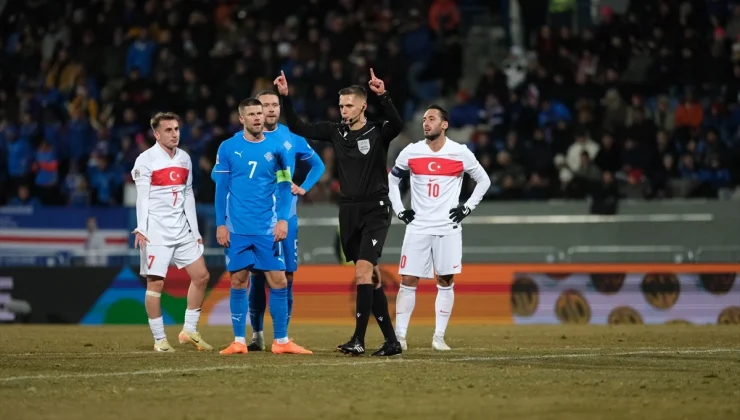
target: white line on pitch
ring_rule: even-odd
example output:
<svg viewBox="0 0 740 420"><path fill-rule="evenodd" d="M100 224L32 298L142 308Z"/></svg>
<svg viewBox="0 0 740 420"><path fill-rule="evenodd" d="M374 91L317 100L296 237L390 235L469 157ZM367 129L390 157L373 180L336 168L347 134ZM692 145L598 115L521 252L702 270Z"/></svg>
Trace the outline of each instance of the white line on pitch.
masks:
<svg viewBox="0 0 740 420"><path fill-rule="evenodd" d="M159 354L153 351L132 350L130 351L119 351L114 348L109 351L87 352L83 351L47 352L0 353L0 357L16 357L20 358L29 357L65 356L69 357L86 356L97 356L114 355L118 356L135 355L154 355ZM453 349L455 353L463 351L525 351L533 349L515 349L497 346L495 347L461 347L455 346ZM608 350L615 351L619 350L628 351L636 351L645 350L649 351L676 350L676 348L668 347L629 347L621 348L609 347ZM602 347L570 347L568 348L562 348L561 351L589 351L594 352L608 349ZM412 347L412 354L425 353L438 353L438 351L428 347ZM311 348L314 352L336 352L336 348ZM186 350L188 354L197 355L206 353ZM683 350L700 350L705 348L698 348L690 347Z"/></svg>
<svg viewBox="0 0 740 420"><path fill-rule="evenodd" d="M405 364L438 362L447 363L475 361L534 360L539 359L593 357L612 357L637 355L695 354L730 352L740 352L740 348L711 348L707 349L678 349L654 351L647 350L643 351L635 351L600 353L575 353L508 356L476 356L457 358L410 359L398 358L364 361L321 362L277 365L272 364L212 366L185 368L153 369L131 371L44 375L15 376L0 378L0 383L27 380L48 380L111 377L133 376L216 371L222 371L281 368L322 367L355 366L401 363Z"/></svg>

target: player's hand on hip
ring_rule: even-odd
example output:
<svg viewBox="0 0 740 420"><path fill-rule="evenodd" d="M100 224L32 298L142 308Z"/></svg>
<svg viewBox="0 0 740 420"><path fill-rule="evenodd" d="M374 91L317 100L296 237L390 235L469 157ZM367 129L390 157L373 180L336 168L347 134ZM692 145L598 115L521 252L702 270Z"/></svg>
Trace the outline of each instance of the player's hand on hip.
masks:
<svg viewBox="0 0 740 420"><path fill-rule="evenodd" d="M300 195L302 196L306 194L306 190L293 183L291 187L291 190L292 194L296 195Z"/></svg>
<svg viewBox="0 0 740 420"><path fill-rule="evenodd" d="M229 248L230 244L230 233L228 229L225 225L220 225L217 229L216 235L217 241L221 246Z"/></svg>
<svg viewBox="0 0 740 420"><path fill-rule="evenodd" d="M287 237L288 225L287 221L283 220L279 220L281 221L278 221L274 229L274 238L275 242L281 241Z"/></svg>
<svg viewBox="0 0 740 420"><path fill-rule="evenodd" d="M150 241L144 235L137 231L134 231L135 237L135 248L139 248L143 249L146 247L146 243Z"/></svg>
<svg viewBox="0 0 740 420"><path fill-rule="evenodd" d="M454 223L459 223L466 217L471 213L471 209L466 206L462 205L458 205L458 206L450 210L450 218Z"/></svg>
<svg viewBox="0 0 740 420"><path fill-rule="evenodd" d="M384 82L380 79L376 77L372 68L371 67L370 72L371 77L368 83L371 90L378 95L384 94L386 90L385 89Z"/></svg>
<svg viewBox="0 0 740 420"><path fill-rule="evenodd" d="M412 209L407 209L397 214L398 218L402 221L407 225L411 223L415 218L415 211Z"/></svg>
<svg viewBox="0 0 740 420"><path fill-rule="evenodd" d="M283 96L288 96L289 92L289 90L287 80L283 71L281 71L281 75L276 78L273 83L277 88L278 92Z"/></svg>

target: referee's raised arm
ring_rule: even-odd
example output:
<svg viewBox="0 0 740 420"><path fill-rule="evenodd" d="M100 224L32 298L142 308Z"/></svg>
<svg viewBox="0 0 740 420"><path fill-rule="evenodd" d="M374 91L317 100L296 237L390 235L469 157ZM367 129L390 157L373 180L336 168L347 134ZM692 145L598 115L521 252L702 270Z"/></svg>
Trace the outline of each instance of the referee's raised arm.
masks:
<svg viewBox="0 0 740 420"><path fill-rule="evenodd" d="M378 98L383 109L387 119L384 123L381 130L383 143L387 146L388 144L400 134L403 128L403 121L398 111L394 105L389 95L385 89L384 82L375 76L373 69L371 67L370 71L371 77L369 83L368 83L371 90L378 95Z"/></svg>
<svg viewBox="0 0 740 420"><path fill-rule="evenodd" d="M277 88L282 98L282 112L286 119L287 125L290 131L297 135L314 140L321 141L331 142L331 136L335 126L330 122L326 122L310 123L302 121L296 114L289 94L289 90L286 78L282 70L280 75L274 80L274 84Z"/></svg>

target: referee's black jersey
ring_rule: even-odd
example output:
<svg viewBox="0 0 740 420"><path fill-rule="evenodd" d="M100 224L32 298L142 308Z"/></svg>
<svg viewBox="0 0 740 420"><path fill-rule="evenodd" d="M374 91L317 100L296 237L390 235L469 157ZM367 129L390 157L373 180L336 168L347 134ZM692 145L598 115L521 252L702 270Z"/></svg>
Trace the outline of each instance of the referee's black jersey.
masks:
<svg viewBox="0 0 740 420"><path fill-rule="evenodd" d="M351 131L346 124L329 122L308 123L300 120L296 114L289 96L282 96L282 111L291 132L309 139L331 142L334 148L337 162L341 196L343 202L356 202L387 199L389 190L388 185L387 158L388 145L403 129L403 122L386 91L379 99L388 121L368 122L359 130Z"/></svg>

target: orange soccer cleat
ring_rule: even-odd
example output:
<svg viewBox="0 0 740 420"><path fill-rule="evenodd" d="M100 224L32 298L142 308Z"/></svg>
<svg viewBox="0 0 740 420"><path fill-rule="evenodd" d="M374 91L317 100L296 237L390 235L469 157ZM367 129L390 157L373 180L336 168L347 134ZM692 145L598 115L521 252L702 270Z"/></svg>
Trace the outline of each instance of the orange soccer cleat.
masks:
<svg viewBox="0 0 740 420"><path fill-rule="evenodd" d="M247 354L248 350L246 345L235 341L231 343L228 347L220 351L220 354L224 355L243 354Z"/></svg>
<svg viewBox="0 0 740 420"><path fill-rule="evenodd" d="M291 340L285 344L280 344L274 339L271 349L272 353L277 354L313 354L313 352L303 347L298 345Z"/></svg>

